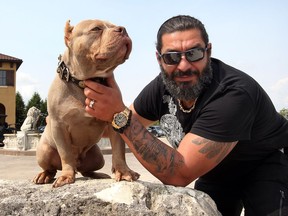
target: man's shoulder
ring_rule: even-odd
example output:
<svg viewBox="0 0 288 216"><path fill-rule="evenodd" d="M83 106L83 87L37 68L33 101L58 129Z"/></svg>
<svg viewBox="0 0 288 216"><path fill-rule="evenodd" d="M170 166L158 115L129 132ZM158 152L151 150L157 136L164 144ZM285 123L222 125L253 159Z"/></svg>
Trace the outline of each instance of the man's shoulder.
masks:
<svg viewBox="0 0 288 216"><path fill-rule="evenodd" d="M241 87L248 86L257 86L259 85L255 79L245 72L221 61L221 60L215 58L211 58L212 66L214 74L214 79L220 83L225 86L227 85L237 87L243 86Z"/></svg>

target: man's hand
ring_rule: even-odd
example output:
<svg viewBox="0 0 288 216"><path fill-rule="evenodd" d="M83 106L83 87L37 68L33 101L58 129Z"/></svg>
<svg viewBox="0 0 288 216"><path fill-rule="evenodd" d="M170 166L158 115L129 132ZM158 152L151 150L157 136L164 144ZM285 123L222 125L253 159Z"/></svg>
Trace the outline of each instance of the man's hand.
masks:
<svg viewBox="0 0 288 216"><path fill-rule="evenodd" d="M85 81L86 88L84 89L84 93L86 97L85 103L86 105L85 110L91 115L103 121L112 122L114 114L122 111L126 108L122 100L122 96L119 88L115 80L113 75L107 78L107 86L88 80Z"/></svg>

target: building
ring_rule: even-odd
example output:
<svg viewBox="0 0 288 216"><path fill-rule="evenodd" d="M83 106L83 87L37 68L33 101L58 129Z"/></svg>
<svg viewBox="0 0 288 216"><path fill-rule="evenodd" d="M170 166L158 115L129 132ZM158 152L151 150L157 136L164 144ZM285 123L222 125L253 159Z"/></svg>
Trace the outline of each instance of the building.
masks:
<svg viewBox="0 0 288 216"><path fill-rule="evenodd" d="M19 68L23 61L20 59L11 56L5 55L0 53L0 125L3 125L5 121L9 124L15 124L16 120L16 72Z"/></svg>

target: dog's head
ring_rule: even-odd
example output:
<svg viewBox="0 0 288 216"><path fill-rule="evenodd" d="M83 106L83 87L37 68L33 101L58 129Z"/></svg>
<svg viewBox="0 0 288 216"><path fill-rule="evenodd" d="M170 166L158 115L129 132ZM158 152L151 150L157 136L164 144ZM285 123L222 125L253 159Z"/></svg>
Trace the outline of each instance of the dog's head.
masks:
<svg viewBox="0 0 288 216"><path fill-rule="evenodd" d="M127 33L125 27L117 26L108 22L100 20L84 20L75 26L71 26L69 21L66 22L65 31L65 36L64 38L67 49L62 58L62 59L68 67L72 75L79 80L83 80L98 77L108 77L118 65L123 63L129 57L132 46L132 42Z"/></svg>

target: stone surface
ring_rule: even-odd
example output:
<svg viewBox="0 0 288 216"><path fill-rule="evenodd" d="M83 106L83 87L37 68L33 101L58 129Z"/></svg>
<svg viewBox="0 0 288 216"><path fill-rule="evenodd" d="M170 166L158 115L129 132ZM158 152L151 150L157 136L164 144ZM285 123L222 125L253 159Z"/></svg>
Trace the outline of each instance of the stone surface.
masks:
<svg viewBox="0 0 288 216"><path fill-rule="evenodd" d="M18 131L17 134L4 134L4 139L3 143L5 144L4 147L4 149L11 150L17 150L24 151L31 150L35 150L38 144L41 137L41 133L37 133L24 131Z"/></svg>
<svg viewBox="0 0 288 216"><path fill-rule="evenodd" d="M116 182L111 179L99 180L95 180L84 178L78 178L74 184L68 185L58 188L52 188L52 184L44 185L36 185L28 181L22 181L0 180L0 216L13 215L23 215L27 216L38 215L66 215L113 215L117 216L126 215L141 215L150 216L154 215L167 216L171 215L216 216L221 215L217 210L216 206L212 199L204 193L190 188L168 186L163 184L144 182L143 181L129 182L124 181Z"/></svg>
<svg viewBox="0 0 288 216"><path fill-rule="evenodd" d="M27 113L27 116L22 125L20 129L22 130L20 131L37 131L37 127L39 120L40 114L41 116L41 111L37 108L33 106L30 108L29 109Z"/></svg>
<svg viewBox="0 0 288 216"><path fill-rule="evenodd" d="M17 133L15 134L4 134L4 139L3 143L5 144L3 149L5 150L24 151L35 151L38 144L40 140L42 133L29 132L25 131L17 131ZM101 138L99 142L97 144L100 148L100 149L104 151L108 151L111 150L111 146L109 138ZM127 144L126 146L126 150L128 148Z"/></svg>

